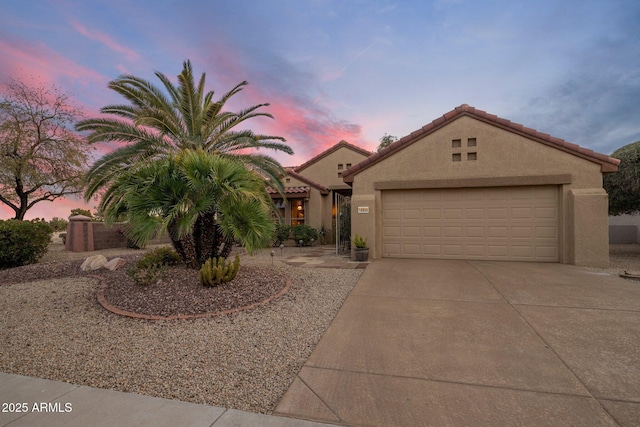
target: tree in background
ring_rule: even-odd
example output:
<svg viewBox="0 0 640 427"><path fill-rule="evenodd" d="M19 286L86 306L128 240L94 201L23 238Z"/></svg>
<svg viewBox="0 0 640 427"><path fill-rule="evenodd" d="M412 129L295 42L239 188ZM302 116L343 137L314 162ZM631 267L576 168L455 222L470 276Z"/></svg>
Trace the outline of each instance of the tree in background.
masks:
<svg viewBox="0 0 640 427"><path fill-rule="evenodd" d="M48 223L51 228L54 232L58 232L65 231L67 227L68 223L68 221L62 218L57 217L53 217Z"/></svg>
<svg viewBox="0 0 640 427"><path fill-rule="evenodd" d="M70 216L82 215L87 217L92 218L93 216L90 210L81 208L75 208L70 210Z"/></svg>
<svg viewBox="0 0 640 427"><path fill-rule="evenodd" d="M380 138L380 143L377 149L378 152L382 150L384 148L390 145L399 139L395 136L389 135L385 133L385 135L384 136Z"/></svg>
<svg viewBox="0 0 640 427"><path fill-rule="evenodd" d="M41 86L32 87L19 80L11 80L3 89L0 101L0 201L11 208L15 213L14 219L23 220L26 212L39 202L52 201L63 196L82 192L82 178L85 173L91 149L84 140L72 131L72 126L80 115L79 109L71 104L69 94L61 92L58 88Z"/></svg>
<svg viewBox="0 0 640 427"><path fill-rule="evenodd" d="M633 214L640 211L640 140L622 147L614 151L610 156L620 159L621 163L617 172L613 173L605 174L603 180L603 185L609 196L609 215Z"/></svg>

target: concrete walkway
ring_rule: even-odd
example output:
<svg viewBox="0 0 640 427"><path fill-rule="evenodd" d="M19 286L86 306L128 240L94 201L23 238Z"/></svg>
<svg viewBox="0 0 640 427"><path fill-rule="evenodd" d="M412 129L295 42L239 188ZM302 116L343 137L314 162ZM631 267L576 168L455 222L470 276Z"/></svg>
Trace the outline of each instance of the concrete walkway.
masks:
<svg viewBox="0 0 640 427"><path fill-rule="evenodd" d="M4 373L0 373L0 426L59 427L111 427L115 426L128 427L173 427L177 426L194 427L225 427L254 426L277 427L313 427L330 426L325 424L240 411L229 409L101 389Z"/></svg>
<svg viewBox="0 0 640 427"><path fill-rule="evenodd" d="M508 425L545 426L640 426L640 283L568 265L524 263L381 259L370 264L294 382L277 407L275 414L339 424L363 426L503 426Z"/></svg>
<svg viewBox="0 0 640 427"><path fill-rule="evenodd" d="M335 255L335 246L331 245L322 245L324 246L305 247L290 252L288 257L283 260L286 264L298 267L309 268L326 268L349 269L365 269L369 264L369 262L359 262L351 261L347 255ZM275 249L276 254L279 249Z"/></svg>

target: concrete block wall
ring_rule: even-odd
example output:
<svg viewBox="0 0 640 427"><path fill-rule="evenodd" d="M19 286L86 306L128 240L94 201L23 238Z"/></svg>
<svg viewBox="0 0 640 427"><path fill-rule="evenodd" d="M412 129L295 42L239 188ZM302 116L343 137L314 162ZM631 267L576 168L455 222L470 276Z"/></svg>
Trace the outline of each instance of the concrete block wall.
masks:
<svg viewBox="0 0 640 427"><path fill-rule="evenodd" d="M609 244L629 244L640 243L640 215L626 215L613 216L609 216Z"/></svg>
<svg viewBox="0 0 640 427"><path fill-rule="evenodd" d="M100 222L91 222L89 217L78 216L71 217L67 229L67 239L65 249L74 252L81 252L115 248L122 248L127 247L127 238L119 231L122 227L122 224L116 224L109 226ZM169 236L165 235L150 241L148 245L171 243Z"/></svg>
<svg viewBox="0 0 640 427"><path fill-rule="evenodd" d="M94 246L95 250L114 248L123 247L127 247L127 238L122 234L117 231L120 227L117 223L110 227L103 223L94 223L93 226Z"/></svg>

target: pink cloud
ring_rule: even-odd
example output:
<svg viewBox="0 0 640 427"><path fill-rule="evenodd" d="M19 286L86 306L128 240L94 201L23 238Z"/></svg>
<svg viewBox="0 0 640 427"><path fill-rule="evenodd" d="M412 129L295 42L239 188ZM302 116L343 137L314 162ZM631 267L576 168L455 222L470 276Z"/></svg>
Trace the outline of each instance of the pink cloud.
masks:
<svg viewBox="0 0 640 427"><path fill-rule="evenodd" d="M9 43L5 40L0 40L0 55L3 59L0 63L0 75L17 77L30 76L39 83L47 84L65 79L86 84L98 84L104 87L109 79L94 70L82 66L57 53L52 51L42 43L28 43L17 41Z"/></svg>
<svg viewBox="0 0 640 427"><path fill-rule="evenodd" d="M94 30L89 31L88 29L81 24L75 21L71 21L71 26L78 32L89 39L100 42L101 43L110 49L118 53L123 54L128 61L137 61L141 58L139 54L132 49L117 42L111 36L101 32Z"/></svg>

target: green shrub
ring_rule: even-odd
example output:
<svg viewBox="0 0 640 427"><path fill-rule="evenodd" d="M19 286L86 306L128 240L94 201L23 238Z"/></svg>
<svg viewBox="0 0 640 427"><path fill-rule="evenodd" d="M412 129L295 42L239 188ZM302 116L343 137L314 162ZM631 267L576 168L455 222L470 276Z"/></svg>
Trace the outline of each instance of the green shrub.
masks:
<svg viewBox="0 0 640 427"><path fill-rule="evenodd" d="M19 221L21 220L0 220L0 269L6 269L36 263L46 252L51 239L52 230L50 226L43 220Z"/></svg>
<svg viewBox="0 0 640 427"><path fill-rule="evenodd" d="M142 269L150 268L156 265L167 266L173 266L181 263L181 258L171 247L160 247L146 253L141 259L136 262L135 267Z"/></svg>
<svg viewBox="0 0 640 427"><path fill-rule="evenodd" d="M163 274L167 267L166 264L157 263L155 264L149 264L142 268L138 267L133 267L127 270L127 275L138 285L143 286L147 286L157 284L160 280Z"/></svg>
<svg viewBox="0 0 640 427"><path fill-rule="evenodd" d="M67 227L68 221L62 218L57 217L53 217L48 223L54 232L58 232L65 231Z"/></svg>
<svg viewBox="0 0 640 427"><path fill-rule="evenodd" d="M312 240L317 240L318 236L316 229L308 225L303 224L292 228L293 237L297 245L301 239L303 242L303 246L308 246Z"/></svg>
<svg viewBox="0 0 640 427"><path fill-rule="evenodd" d="M90 211L90 210L79 208L75 208L71 210L71 216L81 215L86 216L90 218L94 217Z"/></svg>
<svg viewBox="0 0 640 427"><path fill-rule="evenodd" d="M167 267L177 265L182 261L179 256L171 247L159 247L144 254L142 258L137 261L134 266L127 270L127 275L137 284L143 286L148 286L158 283Z"/></svg>
<svg viewBox="0 0 640 427"><path fill-rule="evenodd" d="M291 226L286 224L279 224L281 223L277 224L276 223L274 243L274 246L278 246L286 241L289 237L291 233Z"/></svg>

